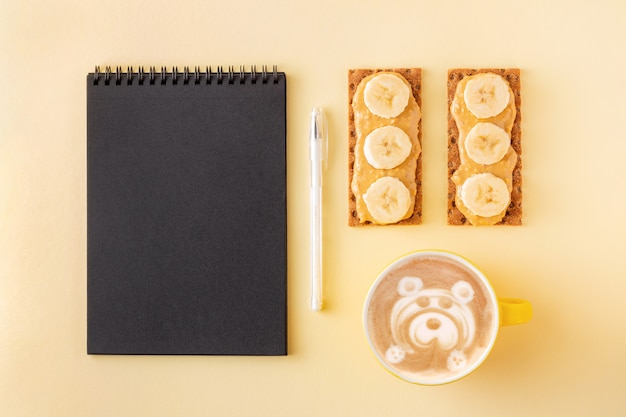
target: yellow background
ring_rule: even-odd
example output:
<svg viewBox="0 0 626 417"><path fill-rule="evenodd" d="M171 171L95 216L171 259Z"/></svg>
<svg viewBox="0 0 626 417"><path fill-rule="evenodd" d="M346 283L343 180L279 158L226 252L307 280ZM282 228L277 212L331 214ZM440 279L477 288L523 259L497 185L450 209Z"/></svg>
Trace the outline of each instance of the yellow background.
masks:
<svg viewBox="0 0 626 417"><path fill-rule="evenodd" d="M0 416L461 416L626 416L626 254L626 182L623 169L626 152L626 101L623 93L626 77L626 6L621 0L571 1L434 0L202 1L0 0ZM288 75L289 357L115 357L86 355L86 249L85 76L96 66L276 65ZM419 387L397 380L376 363L363 337L361 306L375 275L400 254L423 248L448 249L469 257L490 277L498 295L531 299L536 314L530 324L502 329L491 356L473 375L444 387ZM522 69L524 227L467 228L446 226L446 69L464 67L518 67ZM352 229L347 226L347 70L372 67L423 67L424 224L420 226ZM324 106L330 121L330 162L324 178L324 268L326 309L318 314L308 310L308 117L311 106Z"/></svg>

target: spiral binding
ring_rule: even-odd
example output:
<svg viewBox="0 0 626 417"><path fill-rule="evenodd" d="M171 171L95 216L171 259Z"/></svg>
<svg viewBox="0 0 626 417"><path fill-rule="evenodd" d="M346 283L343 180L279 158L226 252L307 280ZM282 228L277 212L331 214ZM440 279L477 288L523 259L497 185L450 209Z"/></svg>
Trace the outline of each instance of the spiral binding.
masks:
<svg viewBox="0 0 626 417"><path fill-rule="evenodd" d="M188 66L184 67L182 73L174 66L170 72L164 65L158 70L155 66L150 66L147 72L141 65L136 72L129 66L125 72L120 66L116 67L114 71L108 65L102 72L100 66L96 66L93 75L93 85L99 85L101 81L106 85L112 84L117 85L131 85L136 84L141 85L170 84L174 85L181 84L233 84L237 83L242 84L248 82L252 84L266 84L270 82L277 84L279 79L277 65L273 66L272 71L268 71L267 65L263 65L260 72L257 72L257 67L253 65L247 73L245 66L240 66L237 72L234 66L229 66L226 72L221 65L215 71L209 66L203 68L196 66L192 72Z"/></svg>

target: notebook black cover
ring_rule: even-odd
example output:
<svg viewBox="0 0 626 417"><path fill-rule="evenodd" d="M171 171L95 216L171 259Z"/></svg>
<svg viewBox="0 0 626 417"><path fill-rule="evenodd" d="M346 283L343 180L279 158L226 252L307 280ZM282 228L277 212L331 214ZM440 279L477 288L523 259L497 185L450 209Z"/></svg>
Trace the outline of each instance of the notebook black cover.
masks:
<svg viewBox="0 0 626 417"><path fill-rule="evenodd" d="M88 250L87 307L87 350L89 354L158 354L287 355L286 136L286 81L284 73L216 73L122 72L90 73L87 77L87 244Z"/></svg>

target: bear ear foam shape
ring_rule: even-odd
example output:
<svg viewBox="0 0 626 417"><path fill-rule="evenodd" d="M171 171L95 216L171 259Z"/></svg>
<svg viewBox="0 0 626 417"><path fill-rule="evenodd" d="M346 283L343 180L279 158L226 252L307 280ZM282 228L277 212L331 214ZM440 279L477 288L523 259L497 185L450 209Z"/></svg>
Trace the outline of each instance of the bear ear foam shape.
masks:
<svg viewBox="0 0 626 417"><path fill-rule="evenodd" d="M455 298L462 304L466 304L473 300L474 296L474 291L472 287L468 282L464 281L459 281L453 285L451 291Z"/></svg>
<svg viewBox="0 0 626 417"><path fill-rule="evenodd" d="M402 296L413 296L418 294L423 287L423 282L420 278L416 277L406 276L399 281L397 289L398 293Z"/></svg>

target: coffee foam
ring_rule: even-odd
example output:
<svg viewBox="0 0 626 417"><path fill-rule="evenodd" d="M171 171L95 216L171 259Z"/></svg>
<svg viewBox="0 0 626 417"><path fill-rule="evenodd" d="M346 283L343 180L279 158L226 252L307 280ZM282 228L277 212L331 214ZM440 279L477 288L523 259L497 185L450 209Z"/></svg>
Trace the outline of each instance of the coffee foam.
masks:
<svg viewBox="0 0 626 417"><path fill-rule="evenodd" d="M420 253L399 260L384 272L370 292L365 315L365 323L372 347L379 360L392 372L410 381L431 384L443 383L468 373L475 368L490 349L497 331L497 313L492 294L476 272L459 261L438 253Z"/></svg>

